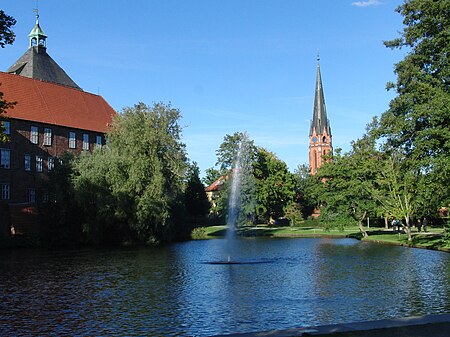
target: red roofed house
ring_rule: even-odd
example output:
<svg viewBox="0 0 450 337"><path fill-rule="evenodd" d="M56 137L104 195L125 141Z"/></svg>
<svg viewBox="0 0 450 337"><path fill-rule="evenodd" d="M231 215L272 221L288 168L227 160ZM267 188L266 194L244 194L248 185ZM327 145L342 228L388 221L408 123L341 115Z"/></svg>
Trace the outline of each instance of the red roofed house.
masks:
<svg viewBox="0 0 450 337"><path fill-rule="evenodd" d="M84 151L91 151L94 147L103 145L105 141L104 136L116 112L101 96L84 92L47 53L46 36L37 22L30 34L30 47L16 63L5 72L0 72L0 91L4 93L4 99L10 102L16 102L14 108L8 110L3 124L10 139L7 143L0 144L0 235L30 233L39 231L38 216L38 205L47 199L46 188L47 174L53 167L56 159L66 152L78 154Z"/></svg>
<svg viewBox="0 0 450 337"><path fill-rule="evenodd" d="M223 186L228 178L228 175L222 175L215 181L212 184L205 188L205 193L206 191L207 198L211 205L210 212L210 213L214 213L214 209L217 205L216 200L218 199L220 190Z"/></svg>

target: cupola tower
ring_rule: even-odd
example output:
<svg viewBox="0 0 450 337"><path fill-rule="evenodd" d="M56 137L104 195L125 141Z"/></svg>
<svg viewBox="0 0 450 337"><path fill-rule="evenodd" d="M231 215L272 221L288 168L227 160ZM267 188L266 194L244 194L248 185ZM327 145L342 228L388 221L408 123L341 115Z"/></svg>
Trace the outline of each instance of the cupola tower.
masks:
<svg viewBox="0 0 450 337"><path fill-rule="evenodd" d="M67 74L50 56L47 52L47 37L40 25L38 12L36 8L36 22L34 27L29 34L29 48L6 72L47 82L49 82L66 86L81 90L81 89Z"/></svg>

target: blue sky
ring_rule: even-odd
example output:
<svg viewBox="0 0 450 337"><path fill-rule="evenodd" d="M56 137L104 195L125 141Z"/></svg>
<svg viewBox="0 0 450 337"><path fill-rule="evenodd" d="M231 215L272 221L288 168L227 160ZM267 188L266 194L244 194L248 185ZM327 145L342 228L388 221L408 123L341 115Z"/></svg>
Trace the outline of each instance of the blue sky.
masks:
<svg viewBox="0 0 450 337"><path fill-rule="evenodd" d="M41 26L48 36L47 51L84 91L99 93L118 111L139 102L170 102L182 112L183 139L190 159L198 163L202 171L215 165L215 154L225 135L240 131L247 131L256 144L273 152L294 171L299 164L306 164L308 160L308 132L312 116L317 57L319 51L326 105L333 132L333 145L348 150L351 142L361 136L367 123L386 110L395 93L385 91L386 82L395 80L393 65L404 57L405 50L388 50L381 41L397 38L402 28L402 18L395 10L402 0L157 0L63 0L40 0L39 7ZM35 0L3 0L1 8L18 21L15 26L16 40L14 45L0 50L0 70L5 71L28 49L28 35L34 25Z"/></svg>

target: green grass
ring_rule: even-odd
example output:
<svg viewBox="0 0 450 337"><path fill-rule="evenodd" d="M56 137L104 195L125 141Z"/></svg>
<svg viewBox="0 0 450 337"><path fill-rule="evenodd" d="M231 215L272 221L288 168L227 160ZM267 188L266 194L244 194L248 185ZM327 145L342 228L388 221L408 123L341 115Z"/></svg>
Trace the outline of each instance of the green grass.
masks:
<svg viewBox="0 0 450 337"><path fill-rule="evenodd" d="M275 227L264 225L252 226L239 229L239 234L243 236L287 237L351 237L361 239L361 235L358 226L347 227L343 230L336 229L326 230L322 228L306 226L299 226ZM408 242L406 234L399 234L383 228L371 228L367 230L369 237L363 240L387 244L404 245L430 249L438 249L446 251L450 251L450 243L445 243L442 236L443 228L430 228L427 233L417 233L413 228L413 239L412 243ZM226 230L226 225L210 226L204 228L204 238L217 238L225 236Z"/></svg>

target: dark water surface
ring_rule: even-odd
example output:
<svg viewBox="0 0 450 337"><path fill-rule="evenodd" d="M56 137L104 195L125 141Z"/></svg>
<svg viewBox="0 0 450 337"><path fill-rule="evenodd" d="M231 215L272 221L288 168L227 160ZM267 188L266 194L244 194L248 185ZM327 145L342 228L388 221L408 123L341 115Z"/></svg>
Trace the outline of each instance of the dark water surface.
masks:
<svg viewBox="0 0 450 337"><path fill-rule="evenodd" d="M232 264L213 264L226 260L225 240L195 241L156 248L110 249L91 249L56 251L32 250L0 251L0 336L204 336L237 332L246 332L415 315L450 312L450 254L409 248L372 244L349 239L259 239L239 239L234 248L233 261L246 263Z"/></svg>

